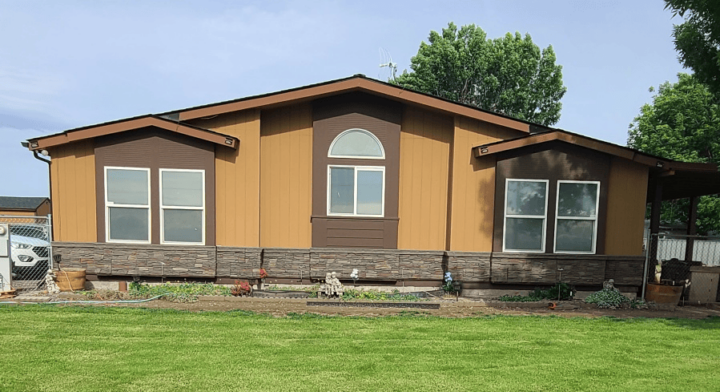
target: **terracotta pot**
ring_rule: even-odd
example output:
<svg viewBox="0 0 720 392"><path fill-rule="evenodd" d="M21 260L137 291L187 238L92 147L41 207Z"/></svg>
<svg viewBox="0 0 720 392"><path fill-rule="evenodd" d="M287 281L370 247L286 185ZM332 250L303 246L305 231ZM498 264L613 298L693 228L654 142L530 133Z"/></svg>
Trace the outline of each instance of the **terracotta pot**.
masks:
<svg viewBox="0 0 720 392"><path fill-rule="evenodd" d="M64 292L71 291L84 290L85 283L86 277L86 270L78 268L64 268L56 272L56 282L60 290Z"/></svg>
<svg viewBox="0 0 720 392"><path fill-rule="evenodd" d="M646 288L645 299L648 301L652 301L658 304L667 304L676 305L678 304L683 292L684 286L659 285L657 284L648 283Z"/></svg>

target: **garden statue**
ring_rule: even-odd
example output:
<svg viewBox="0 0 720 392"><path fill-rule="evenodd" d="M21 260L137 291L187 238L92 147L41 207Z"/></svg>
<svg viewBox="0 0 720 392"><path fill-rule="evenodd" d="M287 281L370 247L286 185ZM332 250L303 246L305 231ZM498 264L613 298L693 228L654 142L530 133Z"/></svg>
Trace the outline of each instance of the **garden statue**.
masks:
<svg viewBox="0 0 720 392"><path fill-rule="evenodd" d="M344 292L344 287L336 276L336 272L326 273L325 284L321 286L320 291L327 298L331 298L336 297L341 298Z"/></svg>
<svg viewBox="0 0 720 392"><path fill-rule="evenodd" d="M332 279L331 277L333 288L333 294L337 295L338 297L342 297L344 293L344 288L340 281L337 277L335 272L332 272Z"/></svg>
<svg viewBox="0 0 720 392"><path fill-rule="evenodd" d="M603 282L603 288L604 290L613 291L617 291L617 290L614 286L614 281L613 279L609 279L609 280Z"/></svg>
<svg viewBox="0 0 720 392"><path fill-rule="evenodd" d="M46 288L49 294L56 294L60 292L60 290L55 281L56 276L52 269L49 269L45 277Z"/></svg>

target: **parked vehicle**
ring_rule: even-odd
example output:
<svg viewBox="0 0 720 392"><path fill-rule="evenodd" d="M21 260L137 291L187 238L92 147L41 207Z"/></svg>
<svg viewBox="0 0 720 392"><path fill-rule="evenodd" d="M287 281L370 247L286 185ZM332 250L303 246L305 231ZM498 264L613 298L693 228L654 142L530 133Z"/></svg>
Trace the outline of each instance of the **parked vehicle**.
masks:
<svg viewBox="0 0 720 392"><path fill-rule="evenodd" d="M44 226L28 224L10 226L11 239L11 260L13 264L13 279L20 280L32 280L41 279L46 273L49 267L50 244L47 230Z"/></svg>

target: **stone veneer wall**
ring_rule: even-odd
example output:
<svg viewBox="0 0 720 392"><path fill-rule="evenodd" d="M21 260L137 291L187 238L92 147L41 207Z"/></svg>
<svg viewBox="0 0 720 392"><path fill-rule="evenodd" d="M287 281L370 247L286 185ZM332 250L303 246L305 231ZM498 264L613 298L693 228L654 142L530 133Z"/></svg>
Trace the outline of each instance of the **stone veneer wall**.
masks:
<svg viewBox="0 0 720 392"><path fill-rule="evenodd" d="M160 276L214 278L216 274L215 246L180 246L102 243L86 243L54 242L52 246L53 257L57 260L59 255L59 267L85 268L88 274L128 276Z"/></svg>
<svg viewBox="0 0 720 392"><path fill-rule="evenodd" d="M264 267L270 278L324 278L326 271L337 271L342 279L348 279L353 269L358 268L360 281L442 281L445 270L451 272L456 280L468 283L526 284L553 284L560 280L579 285L600 285L604 280L614 279L617 286L638 286L642 284L644 257L624 256L536 254L530 253L506 253L427 251L311 248L307 249L216 247L210 246L184 246L53 242L53 254L60 257L60 267L86 267L88 274L103 275L158 277L232 278L251 279L259 277L259 269Z"/></svg>

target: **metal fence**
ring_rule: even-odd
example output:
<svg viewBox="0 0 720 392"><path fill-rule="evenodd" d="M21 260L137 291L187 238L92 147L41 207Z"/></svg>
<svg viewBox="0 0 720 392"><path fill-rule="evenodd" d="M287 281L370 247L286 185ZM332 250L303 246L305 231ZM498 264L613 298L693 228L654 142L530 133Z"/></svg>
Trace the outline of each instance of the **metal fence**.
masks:
<svg viewBox="0 0 720 392"><path fill-rule="evenodd" d="M647 282L654 283L659 278L661 283L675 285L685 285L682 300L687 301L690 296L690 290L717 293L713 301L720 301L720 286L717 279L697 279L693 288L693 275L691 268L704 266L711 267L720 266L720 237L712 237L693 235L659 234L651 234L647 242ZM688 245L693 249L688 256ZM701 287L697 285L711 285L714 287ZM657 243L656 251L652 244Z"/></svg>
<svg viewBox="0 0 720 392"><path fill-rule="evenodd" d="M52 241L51 218L42 216L0 216L0 223L8 223L10 233L10 259L12 266L12 287L17 290L38 290L43 288L45 283L44 279L48 270L52 268L53 264L51 241Z"/></svg>

